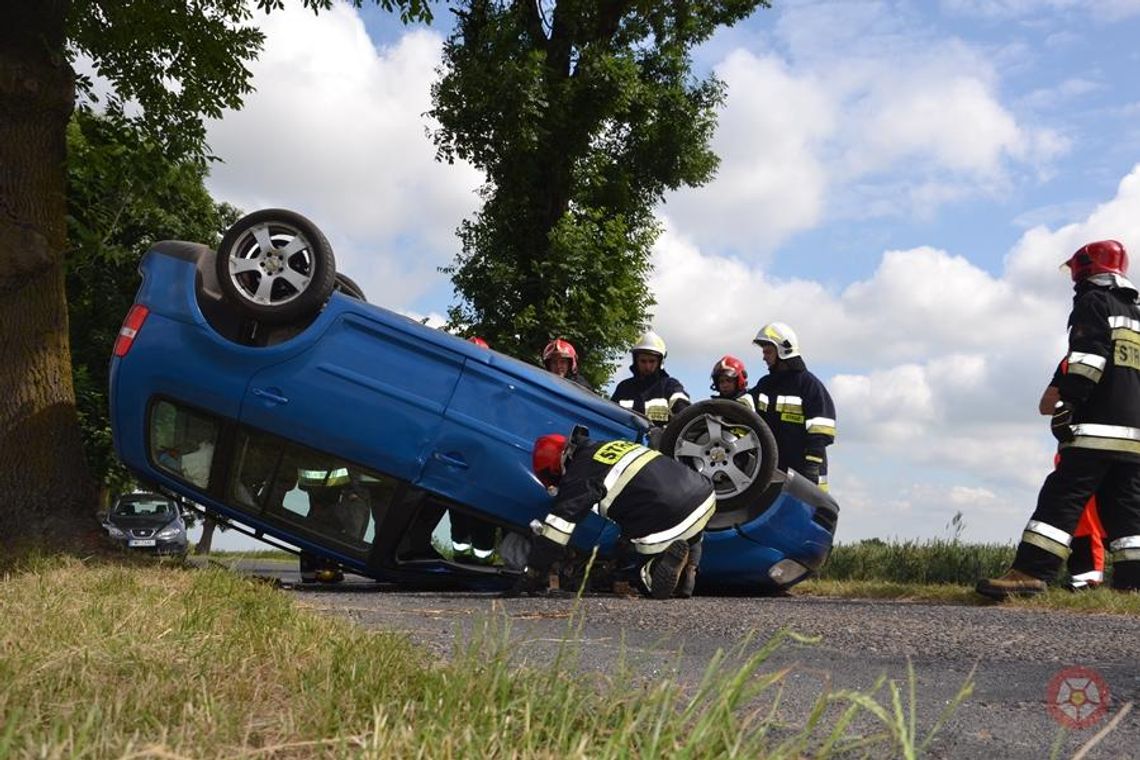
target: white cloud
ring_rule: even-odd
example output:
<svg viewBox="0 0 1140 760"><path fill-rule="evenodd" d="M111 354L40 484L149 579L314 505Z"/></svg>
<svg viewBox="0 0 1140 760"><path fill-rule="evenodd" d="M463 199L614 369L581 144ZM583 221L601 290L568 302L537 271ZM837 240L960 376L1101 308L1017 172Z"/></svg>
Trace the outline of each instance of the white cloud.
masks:
<svg viewBox="0 0 1140 760"><path fill-rule="evenodd" d="M786 52L770 50L760 54L738 49L728 52L715 70L729 88L713 147L722 159L721 173L706 187L679 191L669 197L668 213L678 229L709 247L758 260L792 235L831 219L914 215L930 217L944 204L979 197L996 197L1008 192L1012 171L1027 168L1040 177L1071 146L1068 138L1048 126L1023 123L1001 100L992 55L955 38L935 35L894 5L865 2L793 4L780 13L777 36Z"/></svg>
<svg viewBox="0 0 1140 760"><path fill-rule="evenodd" d="M1067 104L1084 95L1106 89L1104 84L1086 78L1076 77L1070 77L1053 86L1036 89L1018 99L1019 106L1039 110L1054 109Z"/></svg>
<svg viewBox="0 0 1140 760"><path fill-rule="evenodd" d="M287 207L304 213L323 229L337 251L338 267L358 281L373 302L404 304L445 278L435 268L449 262L457 248L454 231L461 219L476 208L479 174L467 165L448 166L434 162L434 148L425 133L435 66L439 65L442 40L438 33L420 30L404 34L393 47L376 50L355 10L339 3L320 15L295 7L260 18L267 39L264 52L251 67L257 91L246 99L245 108L209 125L209 144L226 162L213 168L209 184L213 195L250 211L262 207Z"/></svg>
<svg viewBox="0 0 1140 760"><path fill-rule="evenodd" d="M929 247L884 251L874 273L838 291L810 279L781 280L739 260L710 255L672 229L670 219L656 249L652 287L659 303L654 326L670 344L670 367L699 399L714 359L724 353L735 353L753 368L753 382L764 366L750 342L758 326L773 319L787 322L797 331L809 368L841 368L823 376L837 405L839 437L832 453L832 485L844 508L844 523L856 522L859 527L842 532L847 539L873 535L930 536L931 513L945 521L958 509L966 510L972 539L1008 541L1031 512L1039 484L1051 465L1052 440L1036 403L1065 347L1064 321L1069 308L1070 281L1056 266L1081 245L1095 239L1117 238L1133 251L1140 250L1140 168L1139 164L1120 182L1115 197L1097 206L1086 218L1052 229L1041 226L1027 230L1012 247L999 274L990 274L963 256Z"/></svg>
<svg viewBox="0 0 1140 760"><path fill-rule="evenodd" d="M823 209L827 172L820 159L821 142L835 130L834 107L817 81L792 75L777 58L758 58L748 52L739 50L730 54L718 68L718 75L728 83L730 93L727 105L721 114L712 147L721 160L719 173L710 188L675 194L668 207L686 227L706 238L733 247L771 249L789 235L817 224Z"/></svg>

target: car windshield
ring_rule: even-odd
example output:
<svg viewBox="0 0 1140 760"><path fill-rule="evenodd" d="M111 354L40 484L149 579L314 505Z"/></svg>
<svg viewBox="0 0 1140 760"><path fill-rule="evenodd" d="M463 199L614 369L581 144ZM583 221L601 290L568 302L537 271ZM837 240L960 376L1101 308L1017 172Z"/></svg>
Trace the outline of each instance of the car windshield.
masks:
<svg viewBox="0 0 1140 760"><path fill-rule="evenodd" d="M124 516L152 516L163 515L172 513L172 509L168 501L160 499L152 499L148 500L128 500L120 502L116 508L114 514Z"/></svg>

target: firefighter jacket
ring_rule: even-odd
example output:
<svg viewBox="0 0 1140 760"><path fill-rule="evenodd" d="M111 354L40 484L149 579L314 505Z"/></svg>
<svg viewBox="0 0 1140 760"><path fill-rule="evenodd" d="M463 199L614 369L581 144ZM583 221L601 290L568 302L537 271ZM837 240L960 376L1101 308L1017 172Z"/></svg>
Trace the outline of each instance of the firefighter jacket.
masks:
<svg viewBox="0 0 1140 760"><path fill-rule="evenodd" d="M1136 305L1137 289L1124 278L1111 275L1099 275L1077 283L1072 312L1069 319L1069 350L1057 383L1061 400L1073 406L1072 440L1061 443L1061 450L1084 450L1108 458L1140 462L1140 308Z"/></svg>
<svg viewBox="0 0 1140 760"><path fill-rule="evenodd" d="M656 425L664 426L672 416L690 405L690 400L680 381L672 377L662 368L650 375L642 377L636 374L636 366L630 366L635 375L620 382L610 399L624 407L645 415Z"/></svg>
<svg viewBox="0 0 1140 760"><path fill-rule="evenodd" d="M578 445L566 466L553 507L540 526L536 523L536 532L562 546L566 546L577 523L592 510L618 524L624 537L638 553L648 555L662 553L674 540L694 538L699 535L715 511L716 497L711 481L685 465L642 445L622 440L599 442L587 440Z"/></svg>
<svg viewBox="0 0 1140 760"><path fill-rule="evenodd" d="M779 361L776 369L760 379L752 390L757 412L771 428L778 446L778 468L785 471L790 468L802 474L818 473L818 484L826 486L828 469L827 464L826 447L833 443L836 435L836 416L833 401L823 383L807 369L800 357Z"/></svg>
<svg viewBox="0 0 1140 760"><path fill-rule="evenodd" d="M728 395L716 394L711 398L719 399L734 400L746 407L751 411L756 412L755 400L749 391L743 390L733 394Z"/></svg>

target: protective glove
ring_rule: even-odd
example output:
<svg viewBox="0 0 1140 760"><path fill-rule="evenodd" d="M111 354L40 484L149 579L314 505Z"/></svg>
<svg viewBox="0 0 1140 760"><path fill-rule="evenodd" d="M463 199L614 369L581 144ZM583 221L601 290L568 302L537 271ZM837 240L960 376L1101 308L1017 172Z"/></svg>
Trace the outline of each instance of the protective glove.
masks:
<svg viewBox="0 0 1140 760"><path fill-rule="evenodd" d="M1064 443L1072 441L1075 437L1071 426L1074 410L1072 403L1061 401L1057 403L1051 418L1051 430L1053 435L1059 442Z"/></svg>

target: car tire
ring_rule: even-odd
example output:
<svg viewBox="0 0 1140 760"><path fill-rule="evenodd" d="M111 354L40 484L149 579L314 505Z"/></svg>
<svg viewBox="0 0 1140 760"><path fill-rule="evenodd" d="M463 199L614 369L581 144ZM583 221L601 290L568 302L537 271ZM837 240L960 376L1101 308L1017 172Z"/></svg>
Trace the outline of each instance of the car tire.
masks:
<svg viewBox="0 0 1140 760"><path fill-rule="evenodd" d="M737 401L726 399L709 399L689 406L671 420L661 438L660 451L700 472L713 481L717 494L717 513L723 514L746 509L762 495L772 479L778 458L776 441L768 425L755 413Z"/></svg>
<svg viewBox="0 0 1140 760"><path fill-rule="evenodd" d="M243 315L268 325L282 325L306 320L318 313L330 296L335 284L335 260L331 246L322 232L303 215L284 209L263 209L242 217L226 231L219 246L215 262L217 279L226 299L236 304Z"/></svg>
<svg viewBox="0 0 1140 760"><path fill-rule="evenodd" d="M342 293L350 297L363 302L367 302L367 299L362 289L356 282L346 275L337 272L335 276L334 290Z"/></svg>

